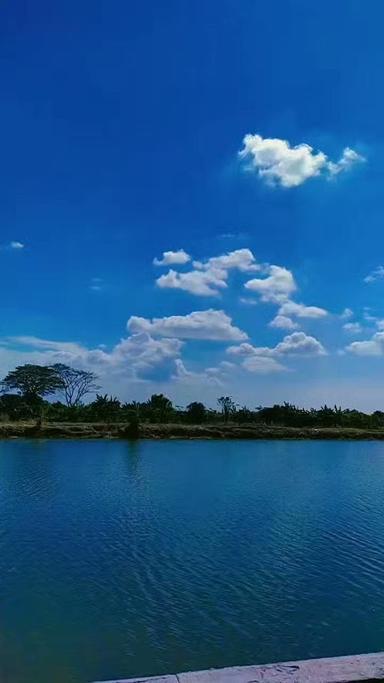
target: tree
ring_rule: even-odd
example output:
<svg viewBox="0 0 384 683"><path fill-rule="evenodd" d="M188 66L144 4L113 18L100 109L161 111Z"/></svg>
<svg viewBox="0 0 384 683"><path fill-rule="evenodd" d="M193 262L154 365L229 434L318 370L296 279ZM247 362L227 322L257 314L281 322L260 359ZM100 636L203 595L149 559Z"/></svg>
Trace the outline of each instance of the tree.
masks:
<svg viewBox="0 0 384 683"><path fill-rule="evenodd" d="M238 423L245 423L250 422L253 420L253 416L252 411L247 408L248 407L244 405L239 409L236 412L235 418Z"/></svg>
<svg viewBox="0 0 384 683"><path fill-rule="evenodd" d="M6 393L0 396L0 419L13 420L20 420L32 418L34 413L33 408L21 395Z"/></svg>
<svg viewBox="0 0 384 683"><path fill-rule="evenodd" d="M63 388L63 382L54 367L26 364L21 366L17 366L14 370L8 373L1 383L3 391L16 390L23 398L29 402L35 402L42 399L45 396L56 392Z"/></svg>
<svg viewBox="0 0 384 683"><path fill-rule="evenodd" d="M223 396L219 398L218 397L217 401L221 409L222 414L224 419L224 422L227 423L229 419L230 415L236 412L236 406L232 398L228 396Z"/></svg>
<svg viewBox="0 0 384 683"><path fill-rule="evenodd" d="M80 405L82 399L88 394L96 392L99 388L96 382L97 377L93 372L75 369L64 364L59 363L52 366L62 381L62 385L61 392L64 396L67 407L75 407Z"/></svg>
<svg viewBox="0 0 384 683"><path fill-rule="evenodd" d="M116 397L108 396L108 394L102 395L97 394L95 400L87 406L88 413L92 419L112 421L116 421L119 416L121 405L120 401Z"/></svg>
<svg viewBox="0 0 384 683"><path fill-rule="evenodd" d="M153 394L147 402L147 406L152 417L154 417L156 422L163 423L167 422L169 418L173 411L173 406L171 400L162 394Z"/></svg>
<svg viewBox="0 0 384 683"><path fill-rule="evenodd" d="M203 403L199 402L191 402L186 408L186 414L188 421L192 424L200 424L204 422L206 418L207 411Z"/></svg>

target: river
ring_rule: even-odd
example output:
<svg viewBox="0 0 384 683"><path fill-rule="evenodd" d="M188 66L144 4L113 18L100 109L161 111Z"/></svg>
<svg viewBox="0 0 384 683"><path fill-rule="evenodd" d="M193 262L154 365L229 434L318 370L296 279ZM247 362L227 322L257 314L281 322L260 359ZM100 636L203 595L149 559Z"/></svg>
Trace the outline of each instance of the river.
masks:
<svg viewBox="0 0 384 683"><path fill-rule="evenodd" d="M384 640L384 442L144 441L130 444L118 441L39 441L15 440L0 442L0 679L2 683L85 683L89 681L187 670L383 650Z"/></svg>

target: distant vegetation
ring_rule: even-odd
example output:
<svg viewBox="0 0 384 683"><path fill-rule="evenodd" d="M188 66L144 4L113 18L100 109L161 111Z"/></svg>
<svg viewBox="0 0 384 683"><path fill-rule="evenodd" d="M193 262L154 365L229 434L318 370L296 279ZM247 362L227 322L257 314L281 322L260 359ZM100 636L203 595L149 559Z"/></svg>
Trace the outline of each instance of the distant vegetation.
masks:
<svg viewBox="0 0 384 683"><path fill-rule="evenodd" d="M192 402L184 408L174 406L169 398L161 394L154 394L145 402L122 402L115 397L98 393L99 387L95 373L75 369L63 364L48 366L26 364L11 371L1 382L0 407L0 421L44 420L54 422L86 423L90 422L127 423L134 427L140 423L177 424L215 424L221 422L239 424L259 424L271 426L304 427L344 427L366 429L384 429L384 412L378 410L369 415L359 411L324 405L319 409L303 409L285 402L281 405L251 408L238 406L230 396L224 396L217 398L217 410L208 408L201 402ZM84 403L84 399L91 394L97 395L92 402ZM48 401L46 396L60 397L61 400Z"/></svg>

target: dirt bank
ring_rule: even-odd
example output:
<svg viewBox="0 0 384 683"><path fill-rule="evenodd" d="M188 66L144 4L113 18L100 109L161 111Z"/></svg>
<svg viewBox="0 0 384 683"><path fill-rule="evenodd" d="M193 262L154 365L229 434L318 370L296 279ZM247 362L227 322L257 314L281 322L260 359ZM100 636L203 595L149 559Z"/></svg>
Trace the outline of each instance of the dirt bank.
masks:
<svg viewBox="0 0 384 683"><path fill-rule="evenodd" d="M277 426L247 425L192 425L170 424L140 424L138 431L126 424L84 423L48 423L38 426L32 423L21 422L19 423L0 423L0 439L25 438L44 438L93 439L97 438L118 439L140 438L145 439L281 439L300 439L375 440L384 440L384 430L372 430L341 428L304 428Z"/></svg>

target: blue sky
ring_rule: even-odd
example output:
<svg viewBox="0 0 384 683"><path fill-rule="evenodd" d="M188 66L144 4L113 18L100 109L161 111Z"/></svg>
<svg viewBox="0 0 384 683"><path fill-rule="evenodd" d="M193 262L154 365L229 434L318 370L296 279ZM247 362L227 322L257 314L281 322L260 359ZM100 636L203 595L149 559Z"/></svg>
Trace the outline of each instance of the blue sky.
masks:
<svg viewBox="0 0 384 683"><path fill-rule="evenodd" d="M384 290L383 125L384 116L382 27L384 10L381 0L309 3L305 0L213 0L209 2L118 0L55 3L37 0L32 4L16 0L0 7L1 106L0 111L0 276L2 299L0 330L0 370L3 375L17 363L61 361L98 372L104 390L130 400L163 390L180 405L199 398L211 404L224 392L251 406L286 400L309 406L328 402L370 409L383 408L384 328Z"/></svg>

